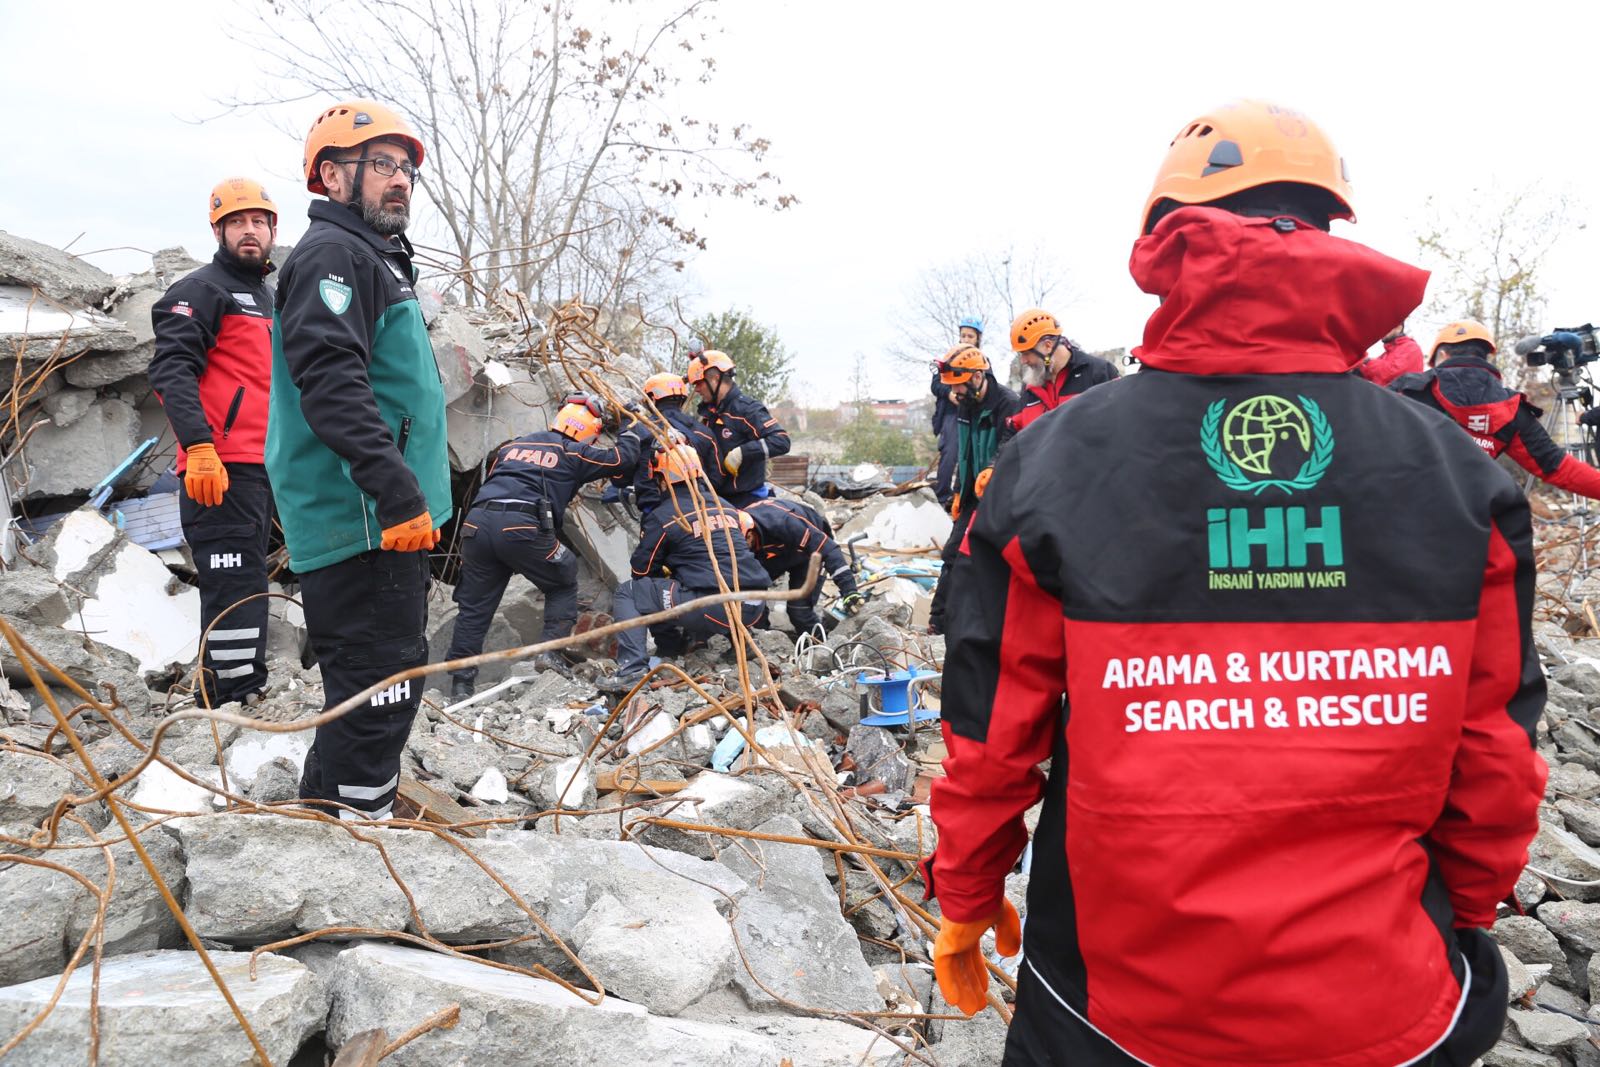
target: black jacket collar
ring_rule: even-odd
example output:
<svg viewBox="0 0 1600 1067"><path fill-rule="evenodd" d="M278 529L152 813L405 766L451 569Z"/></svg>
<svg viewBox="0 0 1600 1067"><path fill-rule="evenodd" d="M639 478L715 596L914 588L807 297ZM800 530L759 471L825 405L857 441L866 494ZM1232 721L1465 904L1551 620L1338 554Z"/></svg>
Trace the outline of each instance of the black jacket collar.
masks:
<svg viewBox="0 0 1600 1067"><path fill-rule="evenodd" d="M413 255L412 245L403 234L391 239L378 234L363 220L361 216L344 205L327 200L314 200L309 206L308 217L314 222L324 222L341 228L360 238L381 253L403 253L409 260Z"/></svg>

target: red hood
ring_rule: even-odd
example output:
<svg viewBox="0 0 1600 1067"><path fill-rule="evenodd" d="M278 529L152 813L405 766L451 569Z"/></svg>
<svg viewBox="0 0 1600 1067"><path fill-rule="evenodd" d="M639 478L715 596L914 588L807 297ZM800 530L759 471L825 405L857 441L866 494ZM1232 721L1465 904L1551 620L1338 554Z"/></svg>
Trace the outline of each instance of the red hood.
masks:
<svg viewBox="0 0 1600 1067"><path fill-rule="evenodd" d="M1185 207L1166 216L1150 234L1135 242L1129 270L1141 289L1163 300L1145 326L1144 343L1132 353L1142 362L1159 369L1194 374L1345 372L1362 360L1368 348L1409 315L1422 301L1429 273L1303 224L1285 233L1276 227L1279 220L1242 217L1217 208Z"/></svg>

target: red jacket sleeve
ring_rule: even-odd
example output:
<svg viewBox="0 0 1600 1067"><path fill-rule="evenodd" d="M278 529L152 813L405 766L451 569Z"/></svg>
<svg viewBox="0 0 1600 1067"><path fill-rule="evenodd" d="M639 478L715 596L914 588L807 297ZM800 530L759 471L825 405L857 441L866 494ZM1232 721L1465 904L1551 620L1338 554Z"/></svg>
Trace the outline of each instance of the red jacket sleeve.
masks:
<svg viewBox="0 0 1600 1067"><path fill-rule="evenodd" d="M948 754L944 764L946 777L934 782L930 806L939 833L936 853L924 864L924 877L944 914L957 921L983 920L999 910L1006 876L1028 841L1022 814L1041 798L1045 780L1038 766L1050 756L1057 732L1061 730L1067 666L1060 598L1042 588L1014 533L1015 457L1002 457L979 515L968 532L968 550L953 563L950 595L962 608L951 616L943 681L943 732Z"/></svg>
<svg viewBox="0 0 1600 1067"><path fill-rule="evenodd" d="M1422 372L1424 368L1423 354L1418 344L1409 336L1402 335L1384 343L1384 351L1380 356L1357 365L1357 370L1364 378L1384 387L1403 375Z"/></svg>
<svg viewBox="0 0 1600 1067"><path fill-rule="evenodd" d="M1527 861L1527 849L1538 828L1537 808L1543 797L1548 768L1534 746L1534 732L1545 702L1545 683L1532 639L1531 622L1535 572L1532 555L1531 522L1524 499L1504 499L1490 531L1490 543L1468 683L1466 709L1445 807L1428 836L1455 913L1455 926L1487 928L1494 923L1497 903L1511 892Z"/></svg>

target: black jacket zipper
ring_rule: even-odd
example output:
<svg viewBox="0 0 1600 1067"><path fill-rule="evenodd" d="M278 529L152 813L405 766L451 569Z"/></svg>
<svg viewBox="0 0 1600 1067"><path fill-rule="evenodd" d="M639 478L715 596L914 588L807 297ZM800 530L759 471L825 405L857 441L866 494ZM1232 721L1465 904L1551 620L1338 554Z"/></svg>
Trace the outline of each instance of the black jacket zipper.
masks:
<svg viewBox="0 0 1600 1067"><path fill-rule="evenodd" d="M240 410L245 393L245 388L239 385L228 410L223 429L223 436L226 440L229 435Z"/></svg>
<svg viewBox="0 0 1600 1067"><path fill-rule="evenodd" d="M403 456L404 454L410 433L413 420L409 415L402 418L397 443L397 448Z"/></svg>

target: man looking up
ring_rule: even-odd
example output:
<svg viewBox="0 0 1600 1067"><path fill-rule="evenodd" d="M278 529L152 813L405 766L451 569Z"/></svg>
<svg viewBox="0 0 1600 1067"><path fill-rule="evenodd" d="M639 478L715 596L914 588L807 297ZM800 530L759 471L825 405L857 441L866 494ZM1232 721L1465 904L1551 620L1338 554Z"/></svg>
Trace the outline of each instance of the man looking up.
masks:
<svg viewBox="0 0 1600 1067"><path fill-rule="evenodd" d="M429 554L452 511L443 390L415 293L411 245L404 237L424 147L403 119L380 103L358 100L337 104L318 114L307 136L303 162L308 190L328 197L310 204L310 227L283 266L276 301L272 401L266 458L294 571L299 575L308 634L322 673L328 708L392 673L425 664ZM400 755L422 693L419 679L394 684L351 713L317 729L301 782L302 797L341 804L340 818L386 818L399 781Z"/></svg>

